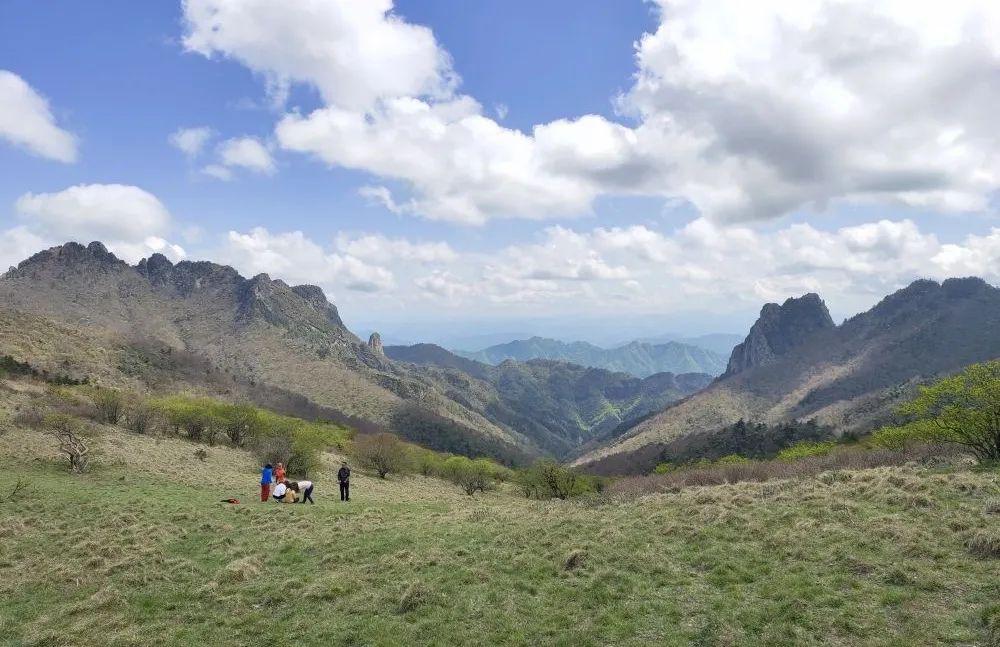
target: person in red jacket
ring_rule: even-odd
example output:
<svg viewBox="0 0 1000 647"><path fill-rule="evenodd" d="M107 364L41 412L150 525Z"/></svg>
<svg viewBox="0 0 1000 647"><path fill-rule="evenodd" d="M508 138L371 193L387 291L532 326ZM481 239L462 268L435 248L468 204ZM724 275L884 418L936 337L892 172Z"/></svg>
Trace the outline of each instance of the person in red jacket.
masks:
<svg viewBox="0 0 1000 647"><path fill-rule="evenodd" d="M276 483L280 483L284 481L286 477L286 471L283 463L279 462L276 467L274 475Z"/></svg>

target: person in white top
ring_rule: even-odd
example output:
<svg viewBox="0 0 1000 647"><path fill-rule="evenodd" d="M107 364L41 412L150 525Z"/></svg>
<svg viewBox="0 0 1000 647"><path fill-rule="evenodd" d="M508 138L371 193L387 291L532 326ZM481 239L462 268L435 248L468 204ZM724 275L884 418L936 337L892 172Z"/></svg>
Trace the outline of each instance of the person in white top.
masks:
<svg viewBox="0 0 1000 647"><path fill-rule="evenodd" d="M312 494L314 487L313 481L301 480L294 484L293 483L293 488L297 491L301 493L300 503L304 503L307 501L312 504L316 504L312 498Z"/></svg>
<svg viewBox="0 0 1000 647"><path fill-rule="evenodd" d="M291 502L294 502L294 490L290 491L291 489L286 481L277 484L274 489L272 495L275 500L279 502L288 501L285 496L291 494Z"/></svg>

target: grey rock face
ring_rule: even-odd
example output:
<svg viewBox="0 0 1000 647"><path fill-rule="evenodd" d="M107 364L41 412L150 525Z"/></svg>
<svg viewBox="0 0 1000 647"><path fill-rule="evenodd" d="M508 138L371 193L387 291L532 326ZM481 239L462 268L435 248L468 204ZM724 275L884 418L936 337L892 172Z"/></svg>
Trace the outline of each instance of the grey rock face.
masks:
<svg viewBox="0 0 1000 647"><path fill-rule="evenodd" d="M378 332L373 332L370 336L368 343L369 348L378 356L384 356L385 354L383 344L380 336Z"/></svg>
<svg viewBox="0 0 1000 647"><path fill-rule="evenodd" d="M762 309L758 319L752 327L744 342L735 347L729 361L725 376L732 375L754 367L772 363L779 357L803 343L809 336L819 330L836 327L824 302L813 292L798 298L790 298L781 305L773 303L766 304Z"/></svg>

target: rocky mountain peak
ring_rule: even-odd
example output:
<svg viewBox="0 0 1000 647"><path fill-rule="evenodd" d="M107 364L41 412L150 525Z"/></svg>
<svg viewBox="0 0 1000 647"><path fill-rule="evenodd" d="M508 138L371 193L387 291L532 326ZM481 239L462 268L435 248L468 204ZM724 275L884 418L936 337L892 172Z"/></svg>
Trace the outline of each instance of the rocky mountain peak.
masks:
<svg viewBox="0 0 1000 647"><path fill-rule="evenodd" d="M368 347L378 356L384 356L385 352L379 332L373 332L370 336L368 343Z"/></svg>
<svg viewBox="0 0 1000 647"><path fill-rule="evenodd" d="M138 272L144 276L154 285L161 285L169 281L174 265L169 259L162 254L155 253L147 259L141 259L136 268Z"/></svg>
<svg viewBox="0 0 1000 647"><path fill-rule="evenodd" d="M318 286L305 284L292 287L292 291L318 309L325 309L329 303L322 289Z"/></svg>
<svg viewBox="0 0 1000 647"><path fill-rule="evenodd" d="M825 304L816 293L810 293L798 298L789 298L783 304L769 303L763 306L759 317L752 327L744 342L734 348L724 376L732 375L756 366L772 363L777 358L798 346L816 331L836 327Z"/></svg>
<svg viewBox="0 0 1000 647"><path fill-rule="evenodd" d="M75 242L70 242L41 251L20 263L9 275L38 276L47 274L61 275L67 271L78 271L82 267L87 267L89 271L103 272L120 268L127 268L128 264L119 259L100 242L95 241L86 246Z"/></svg>

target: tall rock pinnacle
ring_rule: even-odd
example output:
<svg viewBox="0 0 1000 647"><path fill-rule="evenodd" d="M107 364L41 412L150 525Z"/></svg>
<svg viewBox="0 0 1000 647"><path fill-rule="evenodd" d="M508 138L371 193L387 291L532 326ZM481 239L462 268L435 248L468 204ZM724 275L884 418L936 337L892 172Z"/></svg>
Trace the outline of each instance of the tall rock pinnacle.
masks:
<svg viewBox="0 0 1000 647"><path fill-rule="evenodd" d="M378 332L373 332L370 336L368 343L369 348L378 356L385 356L382 340Z"/></svg>

